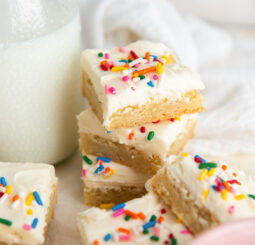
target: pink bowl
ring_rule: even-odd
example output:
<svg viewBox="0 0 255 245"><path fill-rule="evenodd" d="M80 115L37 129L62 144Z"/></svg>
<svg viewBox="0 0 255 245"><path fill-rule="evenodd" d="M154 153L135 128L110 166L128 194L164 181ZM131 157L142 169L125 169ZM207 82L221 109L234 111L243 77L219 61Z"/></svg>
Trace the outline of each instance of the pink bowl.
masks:
<svg viewBox="0 0 255 245"><path fill-rule="evenodd" d="M255 219L245 219L245 220L229 223L222 225L210 230L203 233L191 242L190 241L189 245L229 245L229 244L234 245L254 245L255 243Z"/></svg>

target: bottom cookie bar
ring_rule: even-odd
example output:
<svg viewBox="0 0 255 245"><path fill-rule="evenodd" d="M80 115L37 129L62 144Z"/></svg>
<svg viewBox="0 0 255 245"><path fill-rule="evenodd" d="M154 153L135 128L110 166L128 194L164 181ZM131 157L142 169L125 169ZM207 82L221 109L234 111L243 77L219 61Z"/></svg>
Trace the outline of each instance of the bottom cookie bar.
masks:
<svg viewBox="0 0 255 245"><path fill-rule="evenodd" d="M83 245L121 244L122 242L126 245L142 244L146 245L158 243L156 244L185 244L192 239L191 233L182 224L178 222L175 216L168 207L164 205L154 193L150 192L142 197L130 201L126 203L121 203L113 206L111 210L105 210L97 208L91 208L80 214L79 213L77 227L81 236L81 240Z"/></svg>
<svg viewBox="0 0 255 245"><path fill-rule="evenodd" d="M166 202L189 229L195 234L199 233L207 229L222 223L244 218L255 217L255 185L253 181L242 172L234 169L224 163L209 162L197 155L192 158L185 153L180 158L176 160L174 164L166 166L157 172L148 183L157 194Z"/></svg>
<svg viewBox="0 0 255 245"><path fill-rule="evenodd" d="M131 168L112 161L110 158L104 157L98 157L91 155L83 155L83 160L82 179L84 182L84 194L85 204L88 205L98 206L102 204L125 202L134 198L142 196L146 193L145 187L145 183L152 175L137 172L137 171Z"/></svg>
<svg viewBox="0 0 255 245"><path fill-rule="evenodd" d="M49 224L54 215L54 209L57 199L57 179L55 176L55 171L53 166L45 164L17 163L0 163L0 245L15 244L40 245L45 243Z"/></svg>

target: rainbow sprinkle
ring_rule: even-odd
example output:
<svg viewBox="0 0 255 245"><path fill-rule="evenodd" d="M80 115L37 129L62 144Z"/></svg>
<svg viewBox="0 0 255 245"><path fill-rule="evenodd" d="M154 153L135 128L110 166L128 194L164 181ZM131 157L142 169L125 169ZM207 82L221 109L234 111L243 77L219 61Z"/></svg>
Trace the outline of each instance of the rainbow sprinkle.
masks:
<svg viewBox="0 0 255 245"><path fill-rule="evenodd" d="M5 224L3 225L11 226L12 225L12 221L2 218L0 218L0 223Z"/></svg>
<svg viewBox="0 0 255 245"><path fill-rule="evenodd" d="M30 193L27 197L25 201L25 203L28 207L29 206L31 205L33 200L34 200L34 196L33 193Z"/></svg>
<svg viewBox="0 0 255 245"><path fill-rule="evenodd" d="M97 167L96 170L95 169L94 173L97 174L103 171L104 169L104 165L99 165L98 169Z"/></svg>
<svg viewBox="0 0 255 245"><path fill-rule="evenodd" d="M107 203L103 204L100 204L99 208L100 207L102 209L110 209L116 204L112 203Z"/></svg>
<svg viewBox="0 0 255 245"><path fill-rule="evenodd" d="M86 173L87 173L86 169L82 169L82 176L85 177L86 177Z"/></svg>
<svg viewBox="0 0 255 245"><path fill-rule="evenodd" d="M228 210L228 213L231 215L234 213L235 207L234 205L231 205Z"/></svg>
<svg viewBox="0 0 255 245"><path fill-rule="evenodd" d="M245 198L247 196L243 194L239 194L241 195L236 195L233 197L237 200L241 200Z"/></svg>
<svg viewBox="0 0 255 245"><path fill-rule="evenodd" d="M34 193L33 191L33 195L35 199L38 204L38 205L43 206L42 200L41 200L40 196L36 190Z"/></svg>
<svg viewBox="0 0 255 245"><path fill-rule="evenodd" d="M119 52L126 53L126 49L123 47L119 47Z"/></svg>
<svg viewBox="0 0 255 245"><path fill-rule="evenodd" d="M124 212L125 214L125 210L122 208L120 209L119 209L113 213L113 217L115 217L115 218L123 214Z"/></svg>
<svg viewBox="0 0 255 245"><path fill-rule="evenodd" d="M155 135L154 131L150 131L148 135L147 140L150 141L154 138L154 133Z"/></svg>
<svg viewBox="0 0 255 245"><path fill-rule="evenodd" d="M143 125L140 129L141 134L142 133L145 133L146 131L146 129Z"/></svg>
<svg viewBox="0 0 255 245"><path fill-rule="evenodd" d="M248 197L249 197L255 200L255 195L249 194L248 193Z"/></svg>
<svg viewBox="0 0 255 245"><path fill-rule="evenodd" d="M34 229L36 228L39 221L38 218L34 218L34 219L31 226L33 230Z"/></svg>
<svg viewBox="0 0 255 245"><path fill-rule="evenodd" d="M84 161L90 165L94 163L93 162L90 158L85 155L84 154L83 159Z"/></svg>
<svg viewBox="0 0 255 245"><path fill-rule="evenodd" d="M1 185L3 185L3 187L6 187L7 185L5 177L1 177L0 180Z"/></svg>
<svg viewBox="0 0 255 245"><path fill-rule="evenodd" d="M142 226L144 228L142 229L147 229L155 226L157 222L156 220L153 220L147 223Z"/></svg>
<svg viewBox="0 0 255 245"><path fill-rule="evenodd" d="M209 189L205 189L207 190L203 190L203 195L202 193L203 198L203 201L206 200L207 197L209 193Z"/></svg>
<svg viewBox="0 0 255 245"><path fill-rule="evenodd" d="M182 229L181 234L191 234L191 231L189 230L183 230Z"/></svg>
<svg viewBox="0 0 255 245"><path fill-rule="evenodd" d="M101 160L101 161L109 163L110 161L111 163L111 158L105 157L97 157L97 161Z"/></svg>
<svg viewBox="0 0 255 245"><path fill-rule="evenodd" d="M98 55L98 57L103 57L103 53L101 52L99 52Z"/></svg>
<svg viewBox="0 0 255 245"><path fill-rule="evenodd" d="M30 231L32 228L32 226L27 224L24 224L23 227L24 230Z"/></svg>
<svg viewBox="0 0 255 245"><path fill-rule="evenodd" d="M109 233L105 235L104 240L105 241L109 241L111 238L112 237L110 233Z"/></svg>
<svg viewBox="0 0 255 245"><path fill-rule="evenodd" d="M187 157L188 155L188 153L187 152L183 152L182 155L182 157Z"/></svg>
<svg viewBox="0 0 255 245"><path fill-rule="evenodd" d="M147 82L147 85L151 87L155 87L155 85L152 81L148 81L150 82Z"/></svg>
<svg viewBox="0 0 255 245"><path fill-rule="evenodd" d="M202 163L199 165L199 169L208 168L216 168L217 166L217 164L216 163L212 163L208 162L209 163Z"/></svg>

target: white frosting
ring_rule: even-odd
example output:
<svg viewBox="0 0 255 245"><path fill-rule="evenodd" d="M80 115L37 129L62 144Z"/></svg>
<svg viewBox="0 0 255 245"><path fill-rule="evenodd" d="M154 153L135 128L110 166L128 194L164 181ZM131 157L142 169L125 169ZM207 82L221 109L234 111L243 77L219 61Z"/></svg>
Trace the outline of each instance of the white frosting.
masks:
<svg viewBox="0 0 255 245"><path fill-rule="evenodd" d="M86 109L88 110L82 112L78 117L79 123L79 129L80 133L84 132L102 137L106 139L111 140L120 144L130 145L133 146L149 155L155 155L159 156L163 159L167 157L167 154L171 146L175 141L178 136L185 133L187 129L187 124L189 121L193 121L197 120L197 114L185 115L181 117L181 120L176 120L173 122L169 120L160 121L159 123L151 123L147 124L133 127L129 128L119 128L114 130L109 133L102 125L91 109ZM150 131L154 131L154 137L151 141L147 140L147 136ZM142 134L140 130L141 126L145 126L146 132ZM134 133L132 140L129 139L129 134Z"/></svg>
<svg viewBox="0 0 255 245"><path fill-rule="evenodd" d="M105 244L121 244L117 241L114 241L114 237L118 237L126 234L118 232L118 228L122 227L131 230L131 240L122 243L128 245L135 244L145 244L143 245L155 244L155 241L151 241L150 238L153 234L153 228L149 228L149 234L146 235L142 233L142 225L148 222L151 216L156 214L157 218L161 215L165 218L162 224L156 224L160 231L159 241L161 245L167 239L171 245L170 239L168 237L170 233L173 233L179 244L185 244L193 238L190 234L182 234L183 230L187 230L182 224L177 222L176 218L168 207L167 207L158 199L156 195L151 192L142 197L132 200L126 203L125 210L129 210L135 213L143 212L146 216L146 221L141 220L140 218L136 219L131 218L128 222L124 220L125 215L123 214L118 217L114 218L112 210L104 210L97 208L91 208L78 215L78 226L83 242L83 244L92 245L94 240L98 240L100 245ZM113 237L107 242L104 241L104 236L109 233ZM161 214L162 207L166 210L166 214Z"/></svg>
<svg viewBox="0 0 255 245"><path fill-rule="evenodd" d="M96 170L99 166L96 156L88 155L86 156L93 161L93 165L90 165L83 160L83 172L85 168L86 174L86 176L83 176L83 180L85 184L89 182L94 184L95 185L99 185L103 188L105 186L129 186L129 185L142 187L143 186L144 186L146 181L151 177L151 175L143 173L138 172L135 170L131 168L115 162L113 161L107 162L103 162L104 170L97 173L95 173ZM113 175L109 175L110 173L111 172L103 173L104 171L107 167L114 171Z"/></svg>
<svg viewBox="0 0 255 245"><path fill-rule="evenodd" d="M246 176L243 172L235 169L225 163L217 163L218 165L214 173L211 177L207 176L203 181L198 180L198 177L202 170L198 168L199 164L195 162L193 157L189 156L187 157L181 157L177 160L175 164L169 165L166 167L167 173L175 178L179 183L183 183L188 192L190 192L190 198L194 200L200 204L198 205L203 205L213 213L217 218L221 222L225 222L237 219L249 217L255 217L255 200L247 196L247 194L255 194L255 184L250 177ZM235 184L229 185L234 188L234 192L228 192L227 196L228 196L227 200L223 200L221 196L221 192L215 191L212 187L212 185L216 185L215 179L217 175L225 181L232 180L238 180L242 185ZM203 194L203 190L209 190L209 193L206 199L202 202ZM235 200L235 195L245 194L245 198L241 200ZM230 206L234 206L233 214L229 213ZM222 164L227 166L227 169L225 171L221 168ZM233 172L237 174L237 177L233 176ZM165 171L163 169L159 171Z"/></svg>
<svg viewBox="0 0 255 245"><path fill-rule="evenodd" d="M4 201L3 196L0 199L0 218L8 220L12 222L12 226L8 226L0 222L0 241L13 244L43 244L45 240L44 237L44 229L47 224L45 219L50 203L50 197L53 193L52 186L57 183L57 179L55 176L55 171L53 166L42 164L20 163L0 163L0 178L4 177L8 186L9 184L12 188L11 192ZM25 202L27 197L30 193L37 191L41 199L43 206L39 205L34 198L32 205L26 205ZM38 224L34 229L26 230L22 227L25 225L31 225L35 218L38 218ZM12 199L17 193L20 197L19 201L15 204L13 204ZM28 209L33 209L33 214L28 216L27 212ZM5 190L0 188L0 192Z"/></svg>
<svg viewBox="0 0 255 245"><path fill-rule="evenodd" d="M132 81L124 82L121 80L125 73L121 72L104 71L100 67L100 62L106 59L103 57L99 59L98 54L102 50L94 50L88 49L83 52L81 66L88 75L98 96L98 98L102 103L104 126L109 126L110 122L110 116L120 109L131 105L143 105L152 98L157 101L158 100L166 98L172 101L180 99L182 94L188 91L195 90L200 90L204 88L204 86L197 74L179 63L170 62L169 64L165 63L163 67L163 73L159 76L159 80L155 81L152 77L155 72L146 74L146 78L137 82ZM164 54L168 57L172 54L171 50L161 43L155 43L148 41L138 41L125 47L126 53L121 53L117 47L110 51L106 51L109 55L109 61L118 62L122 57L127 58L129 54L130 50L134 50L139 57L143 57L148 50L151 55L156 55L160 59ZM105 94L105 84L111 87L113 86L116 90L116 94ZM156 64L143 64L136 70L140 70L154 65ZM151 80L156 86L152 88L146 84ZM132 86L136 90L131 90Z"/></svg>

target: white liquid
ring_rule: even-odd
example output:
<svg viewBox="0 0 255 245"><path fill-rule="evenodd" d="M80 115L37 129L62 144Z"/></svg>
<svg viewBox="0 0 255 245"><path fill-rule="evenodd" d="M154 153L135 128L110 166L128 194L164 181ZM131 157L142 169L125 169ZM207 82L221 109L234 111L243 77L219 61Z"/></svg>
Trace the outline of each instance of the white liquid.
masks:
<svg viewBox="0 0 255 245"><path fill-rule="evenodd" d="M0 161L19 161L24 162L28 161L37 162L55 163L65 158L72 153L77 145L77 128L76 115L81 110L82 102L80 87L80 27L78 15L68 24L54 32L42 37L28 41L18 42L12 43L7 46L0 44Z"/></svg>

